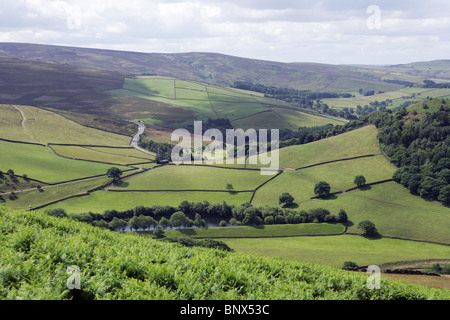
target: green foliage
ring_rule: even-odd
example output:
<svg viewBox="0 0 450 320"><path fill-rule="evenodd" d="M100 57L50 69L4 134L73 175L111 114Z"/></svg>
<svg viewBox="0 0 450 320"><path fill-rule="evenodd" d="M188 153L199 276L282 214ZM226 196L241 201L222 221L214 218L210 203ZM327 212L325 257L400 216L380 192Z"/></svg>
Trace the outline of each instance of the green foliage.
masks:
<svg viewBox="0 0 450 320"><path fill-rule="evenodd" d="M360 175L356 176L354 180L354 184L355 184L359 187L361 187L365 185L366 184L366 180L364 176L363 175Z"/></svg>
<svg viewBox="0 0 450 320"><path fill-rule="evenodd" d="M246 299L333 299L337 300L352 299L439 299L450 300L450 291L381 279L381 290L365 290L367 275L347 272L337 268L291 262L276 258L259 257L220 250L212 250L197 246L187 247L130 234L121 234L98 228L70 219L52 217L41 213L16 211L0 206L0 275L0 299L55 300L77 299L136 300L161 299L165 300L208 299L218 300L231 299L239 300ZM67 268L73 265L80 267L81 289L77 291L67 289ZM204 241L203 246L221 246L213 241Z"/></svg>
<svg viewBox="0 0 450 320"><path fill-rule="evenodd" d="M110 167L112 168L108 169L106 174L108 178L112 178L115 181L119 180L122 174L122 172L119 168L115 167Z"/></svg>
<svg viewBox="0 0 450 320"><path fill-rule="evenodd" d="M325 198L329 197L331 188L329 184L328 183L324 181L321 181L317 183L314 188L314 192L318 198Z"/></svg>
<svg viewBox="0 0 450 320"><path fill-rule="evenodd" d="M358 228L362 230L363 231L363 235L367 237L378 237L379 235L379 234L374 223L368 220L363 220L358 224Z"/></svg>
<svg viewBox="0 0 450 320"><path fill-rule="evenodd" d="M356 269L358 268L358 264L352 261L348 261L344 262L343 268L348 269Z"/></svg>
<svg viewBox="0 0 450 320"><path fill-rule="evenodd" d="M284 193L279 196L279 204L282 204L286 207L288 207L292 205L294 201L294 197L290 194L288 193Z"/></svg>
<svg viewBox="0 0 450 320"><path fill-rule="evenodd" d="M338 214L338 217L337 218L339 223L347 223L348 221L348 217L346 211L342 209L341 208Z"/></svg>
<svg viewBox="0 0 450 320"><path fill-rule="evenodd" d="M66 217L68 216L65 210L61 208L54 208L56 209L51 209L45 210L45 214L56 217Z"/></svg>

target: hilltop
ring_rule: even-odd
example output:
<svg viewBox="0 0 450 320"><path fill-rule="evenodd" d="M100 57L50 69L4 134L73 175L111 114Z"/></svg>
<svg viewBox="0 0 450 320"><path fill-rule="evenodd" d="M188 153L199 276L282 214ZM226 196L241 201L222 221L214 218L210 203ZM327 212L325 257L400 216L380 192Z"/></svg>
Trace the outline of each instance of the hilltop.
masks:
<svg viewBox="0 0 450 320"><path fill-rule="evenodd" d="M379 79L378 71L347 66L342 66L312 63L285 63L244 58L215 53L203 53L199 52L185 53L144 53L108 50L16 43L0 43L0 56L64 65L137 75L143 74L174 77L186 80L201 81L217 85L228 86L237 81L246 81L281 87L300 88L318 91L329 90L347 91L355 86L375 90L393 90L401 87L398 85L384 82Z"/></svg>

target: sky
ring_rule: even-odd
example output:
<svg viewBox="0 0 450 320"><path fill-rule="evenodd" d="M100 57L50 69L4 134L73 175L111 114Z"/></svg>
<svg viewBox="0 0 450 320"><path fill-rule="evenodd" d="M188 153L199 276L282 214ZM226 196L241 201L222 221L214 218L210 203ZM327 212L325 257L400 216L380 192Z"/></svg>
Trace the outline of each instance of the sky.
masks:
<svg viewBox="0 0 450 320"><path fill-rule="evenodd" d="M0 42L21 42L143 52L175 53L182 52L213 52L249 58L285 62L312 62L336 64L395 64L442 59L450 59L450 0L410 0L406 1L370 0L351 1L347 0L238 0L80 0L0 0Z"/></svg>

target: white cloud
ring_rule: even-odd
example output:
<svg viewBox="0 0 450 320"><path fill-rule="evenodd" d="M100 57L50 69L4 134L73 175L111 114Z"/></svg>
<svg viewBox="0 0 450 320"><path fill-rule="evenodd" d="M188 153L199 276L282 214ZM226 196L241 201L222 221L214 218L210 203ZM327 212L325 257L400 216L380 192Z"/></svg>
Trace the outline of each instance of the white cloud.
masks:
<svg viewBox="0 0 450 320"><path fill-rule="evenodd" d="M381 30L369 30L365 24L369 16L365 10L373 1L290 0L286 1L256 0L174 0L170 1L154 0L2 0L0 11L0 41L33 42L149 52L170 52L201 51L216 52L254 58L284 61L310 61L336 63L398 63L416 60L445 58L450 38L450 20L447 16L450 8L449 1L429 0L425 2L417 0L411 0L408 4L383 0L377 1L381 11ZM431 43L432 49L425 50Z"/></svg>

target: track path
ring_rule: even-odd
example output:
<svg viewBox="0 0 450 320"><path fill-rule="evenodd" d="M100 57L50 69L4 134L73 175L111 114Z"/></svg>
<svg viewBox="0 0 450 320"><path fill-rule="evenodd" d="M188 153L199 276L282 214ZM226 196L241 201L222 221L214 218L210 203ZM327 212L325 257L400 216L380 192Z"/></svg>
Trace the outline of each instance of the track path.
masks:
<svg viewBox="0 0 450 320"><path fill-rule="evenodd" d="M130 120L126 120L129 122L136 123L134 124L138 125L138 131L137 133L133 138L130 145L139 151L153 156L157 156L156 154L148 151L138 146L138 141L140 140L140 136L144 133L145 127L145 125L139 122Z"/></svg>
<svg viewBox="0 0 450 320"><path fill-rule="evenodd" d="M21 109L15 105L14 104L14 108L21 113L22 119L21 126L22 126L25 133L27 135L34 141L37 142L35 138L30 134L29 133L27 130L25 123L28 119L26 117L22 109Z"/></svg>

